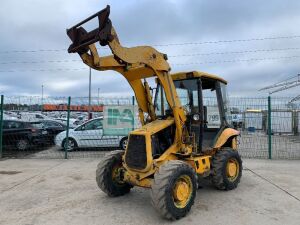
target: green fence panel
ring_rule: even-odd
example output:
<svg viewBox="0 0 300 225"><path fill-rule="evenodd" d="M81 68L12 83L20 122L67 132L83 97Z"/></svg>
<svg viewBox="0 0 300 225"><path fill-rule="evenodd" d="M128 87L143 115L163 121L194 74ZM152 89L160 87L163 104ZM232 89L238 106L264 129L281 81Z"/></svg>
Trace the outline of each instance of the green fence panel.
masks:
<svg viewBox="0 0 300 225"><path fill-rule="evenodd" d="M65 156L64 158L66 159L68 158L69 138L70 121L70 109L71 101L71 97L68 97L67 115L67 122L66 137L64 146Z"/></svg>
<svg viewBox="0 0 300 225"><path fill-rule="evenodd" d="M272 97L268 96L268 158L271 159L272 159L272 121L271 117L272 113L271 102L271 98Z"/></svg>
<svg viewBox="0 0 300 225"><path fill-rule="evenodd" d="M3 152L3 128L2 130L3 126L3 111L4 101L4 97L5 96L1 95L1 99L0 112L1 116L0 114L0 158L2 158Z"/></svg>

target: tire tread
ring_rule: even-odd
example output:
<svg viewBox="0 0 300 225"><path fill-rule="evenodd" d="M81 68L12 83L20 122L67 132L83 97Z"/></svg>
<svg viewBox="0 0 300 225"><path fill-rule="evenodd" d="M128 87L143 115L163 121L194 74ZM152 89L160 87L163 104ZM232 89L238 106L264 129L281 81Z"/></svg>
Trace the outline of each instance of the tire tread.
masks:
<svg viewBox="0 0 300 225"><path fill-rule="evenodd" d="M177 160L172 160L160 166L159 170L155 173L154 178L151 189L151 202L155 209L164 217L168 219L173 220L178 219L184 216L190 209L194 202L194 198L191 199L191 202L184 213L180 215L175 215L171 212L168 209L168 204L166 200L166 189L167 191L169 184L170 186L170 178L180 170L187 170L191 171L192 177L193 182L196 182L196 175L194 170L191 166L184 162ZM194 187L195 189L195 184Z"/></svg>
<svg viewBox="0 0 300 225"><path fill-rule="evenodd" d="M230 190L235 189L238 185L240 181L240 179L242 175L242 161L237 151L234 150L230 148L223 148L214 155L212 161L212 182L215 187L220 190ZM227 182L224 174L225 164L227 164L227 160L231 157L235 157L238 161L240 164L240 170L239 177L234 181L236 182Z"/></svg>

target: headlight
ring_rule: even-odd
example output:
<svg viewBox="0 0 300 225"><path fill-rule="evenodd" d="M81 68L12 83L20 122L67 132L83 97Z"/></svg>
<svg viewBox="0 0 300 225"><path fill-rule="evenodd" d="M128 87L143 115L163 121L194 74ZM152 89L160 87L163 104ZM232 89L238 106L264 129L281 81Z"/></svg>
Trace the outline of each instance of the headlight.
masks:
<svg viewBox="0 0 300 225"><path fill-rule="evenodd" d="M198 121L200 119L200 115L198 114L194 114L193 116L193 120Z"/></svg>

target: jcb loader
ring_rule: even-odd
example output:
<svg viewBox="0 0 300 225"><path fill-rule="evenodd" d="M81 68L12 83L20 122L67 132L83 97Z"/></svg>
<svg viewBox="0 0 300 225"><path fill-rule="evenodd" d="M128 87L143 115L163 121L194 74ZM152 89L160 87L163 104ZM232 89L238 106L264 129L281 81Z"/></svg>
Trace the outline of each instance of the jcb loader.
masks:
<svg viewBox="0 0 300 225"><path fill-rule="evenodd" d="M190 210L194 202L198 185L198 180L203 178L210 179L216 188L222 190L230 190L236 188L242 175L242 162L237 149L237 137L240 133L231 127L228 121L229 112L226 91L226 80L207 73L194 71L170 74L171 68L167 61L167 55L159 52L154 48L147 46L140 46L129 48L123 47L120 43L116 32L109 17L111 7L107 7L67 30L67 34L72 42L68 49L68 53L78 53L84 63L96 70L102 71L111 70L116 71L124 76L133 90L138 104L141 127L130 132L126 151L113 151L104 157L98 165L96 173L96 180L99 188L109 196L114 197L127 194L135 186L150 188L152 199L152 204L162 216L168 219L178 219L185 216ZM108 46L113 54L108 56L100 56L96 47L97 41L102 46ZM91 31L87 31L83 28L84 24L93 19L98 19L99 27ZM151 96L151 90L146 78L156 78L157 85L155 95ZM216 101L209 106L203 97L215 97Z"/></svg>

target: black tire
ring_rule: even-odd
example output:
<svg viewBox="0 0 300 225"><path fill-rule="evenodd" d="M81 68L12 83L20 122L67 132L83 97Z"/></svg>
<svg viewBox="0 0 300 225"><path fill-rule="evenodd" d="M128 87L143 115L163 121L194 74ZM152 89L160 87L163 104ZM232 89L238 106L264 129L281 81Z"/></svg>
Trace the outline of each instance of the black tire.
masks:
<svg viewBox="0 0 300 225"><path fill-rule="evenodd" d="M109 196L111 197L115 197L124 195L130 192L130 190L132 187L131 185L124 182L120 183L114 180L113 177L113 170L115 167L122 166L122 156L124 153L124 151L118 150L117 151L113 151L106 155L97 166L96 175L96 181L98 185L99 188Z"/></svg>
<svg viewBox="0 0 300 225"><path fill-rule="evenodd" d="M128 142L128 137L123 137L125 138L122 138L119 144L119 147L122 149L120 150L124 150L125 152Z"/></svg>
<svg viewBox="0 0 300 225"><path fill-rule="evenodd" d="M67 151L74 151L78 146L76 140L75 140L72 138L68 138L69 141ZM65 138L62 143L62 148L63 148L62 150L66 149L65 148L65 146L67 139Z"/></svg>
<svg viewBox="0 0 300 225"><path fill-rule="evenodd" d="M218 189L223 190L230 190L235 189L238 185L240 181L242 174L242 161L238 152L237 151L230 148L224 148L219 151L213 156L212 163L212 182L214 186ZM227 173L227 165L229 161L230 160L234 160L239 165L237 169L235 170L239 172L232 178L231 179Z"/></svg>
<svg viewBox="0 0 300 225"><path fill-rule="evenodd" d="M28 149L29 145L29 141L26 139L21 139L16 142L16 146L17 150L22 151L24 151Z"/></svg>
<svg viewBox="0 0 300 225"><path fill-rule="evenodd" d="M160 166L159 170L155 173L154 178L151 189L152 204L157 211L166 219L174 220L179 219L185 216L190 210L194 202L196 196L197 182L196 174L193 168L185 162L177 160L172 160ZM176 200L174 196L174 189L177 183L182 176L188 177L190 180L190 191L189 191L187 203L184 204L183 207L177 207Z"/></svg>

